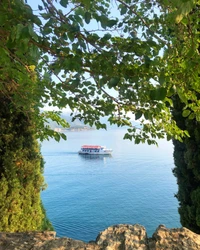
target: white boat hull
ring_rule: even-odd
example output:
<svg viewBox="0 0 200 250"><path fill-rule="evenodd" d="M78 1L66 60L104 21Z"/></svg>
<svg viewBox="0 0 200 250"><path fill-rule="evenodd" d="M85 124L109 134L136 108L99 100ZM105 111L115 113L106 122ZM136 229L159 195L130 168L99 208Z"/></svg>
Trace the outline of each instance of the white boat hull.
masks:
<svg viewBox="0 0 200 250"><path fill-rule="evenodd" d="M96 146L92 145L84 145L80 148L82 149L78 151L79 154L86 155L111 155L112 151L112 149L108 149L104 146L94 145Z"/></svg>
<svg viewBox="0 0 200 250"><path fill-rule="evenodd" d="M84 155L109 155L113 152L112 151L104 152L82 152L81 150L77 153Z"/></svg>

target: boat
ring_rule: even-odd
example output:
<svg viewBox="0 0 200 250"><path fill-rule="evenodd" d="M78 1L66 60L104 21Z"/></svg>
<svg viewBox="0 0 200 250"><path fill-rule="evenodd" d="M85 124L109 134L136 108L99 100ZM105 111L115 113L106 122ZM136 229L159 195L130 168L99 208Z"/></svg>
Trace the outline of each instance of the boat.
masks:
<svg viewBox="0 0 200 250"><path fill-rule="evenodd" d="M88 155L110 155L112 153L112 149L107 149L106 146L92 145L84 145L80 147L82 148L78 151L79 154Z"/></svg>

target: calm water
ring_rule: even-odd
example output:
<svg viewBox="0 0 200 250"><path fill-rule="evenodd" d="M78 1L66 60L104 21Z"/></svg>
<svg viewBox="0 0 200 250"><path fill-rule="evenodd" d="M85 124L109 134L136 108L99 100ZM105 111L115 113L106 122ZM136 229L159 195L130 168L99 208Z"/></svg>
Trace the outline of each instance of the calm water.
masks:
<svg viewBox="0 0 200 250"><path fill-rule="evenodd" d="M48 187L42 194L42 199L50 219L58 236L65 236L86 241L95 240L98 233L113 224L126 223L133 224L138 223L146 227L148 235L150 237L159 224L164 224L168 227L180 227L179 216L177 211L178 203L174 195L177 191L177 187L176 180L172 173L173 163L173 147L171 142L159 141L159 147L144 145L134 145L134 143L123 139L124 130L113 129L108 131L99 131L67 132L68 141L62 141L58 143L52 140L42 143L42 151L45 161L45 177ZM105 145L109 148L113 149L112 157L85 157L77 154L77 152L83 144L96 144Z"/></svg>

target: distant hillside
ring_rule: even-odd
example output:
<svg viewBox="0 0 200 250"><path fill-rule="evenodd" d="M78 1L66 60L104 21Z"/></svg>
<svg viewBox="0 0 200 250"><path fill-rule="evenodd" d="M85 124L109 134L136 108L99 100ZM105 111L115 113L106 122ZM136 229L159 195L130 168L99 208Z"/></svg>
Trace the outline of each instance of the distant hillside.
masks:
<svg viewBox="0 0 200 250"><path fill-rule="evenodd" d="M88 125L86 125L82 122L78 120L74 120L76 121L72 122L72 118L70 115L71 114L66 113L64 113L60 116L64 119L70 124L70 128L74 128L74 129L78 128L76 129L86 128L90 129L90 126ZM50 129L62 128L62 126L57 124L56 122L52 121L49 119L48 121L48 125L52 128Z"/></svg>
<svg viewBox="0 0 200 250"><path fill-rule="evenodd" d="M84 122L83 122L79 120L78 119L72 122L72 116L71 118L70 113L64 112L66 113L62 113L61 117L67 121L70 125L70 128L73 129L81 129L79 130L86 129L95 129L95 127L90 127L89 125L85 125ZM120 128L116 125L110 125L110 123L108 121L108 117L102 117L101 119L102 123L106 124L106 125L108 129L111 129ZM49 124L52 129L61 128L63 127L59 125L55 122L51 121L49 121ZM139 123L132 121L133 125L139 126ZM122 127L125 128L126 128L126 126Z"/></svg>

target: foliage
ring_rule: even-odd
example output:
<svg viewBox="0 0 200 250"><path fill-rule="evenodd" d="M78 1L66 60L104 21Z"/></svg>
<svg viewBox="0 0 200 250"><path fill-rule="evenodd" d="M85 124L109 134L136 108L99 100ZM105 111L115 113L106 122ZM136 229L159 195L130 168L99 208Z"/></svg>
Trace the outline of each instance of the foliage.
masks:
<svg viewBox="0 0 200 250"><path fill-rule="evenodd" d="M159 53L164 44L163 40L155 42L153 38L159 36L160 30L156 30L153 23L153 19L140 17L147 10L148 6L142 5L133 11L128 3L118 3L118 12L122 14L122 19L115 18L111 18L109 1L93 1L92 5L86 1L78 2L74 2L73 8L69 11L70 6L66 0L59 3L67 9L58 10L50 1L44 2L44 7L40 6L41 15L45 20L45 25L40 26L40 33L43 34L43 38L38 36L39 39L45 39L45 45L48 49L49 57L46 53L43 58L43 69L47 75L50 69L52 79L56 77L58 82L52 80L52 83L63 98L54 100L49 105L56 105L60 108L68 106L72 111L73 119L78 118L91 125L96 125L97 128L105 128L105 124L101 124L100 117L105 116L109 116L109 120L111 124L115 123L119 126L129 125L130 127L125 137L130 139L134 138L136 143L148 141L149 144L156 142L151 137L164 137L164 133L168 128L168 133L175 134L178 138L180 134L175 124L171 121L169 108L163 100L167 98L168 86L162 81L161 86L155 86L151 79L157 80L163 78L163 73L158 71L154 66L159 63L160 67L166 63L160 58ZM134 114L136 119L140 119L140 129L132 126L128 112ZM138 29L142 28L141 24L141 20L149 26L143 32L143 40L139 39L136 33ZM86 29L89 23L96 28L92 29ZM134 11L140 12L140 15L134 17ZM152 27L151 33L147 29L151 25ZM124 38L118 34L125 34ZM173 124L169 130L169 123ZM152 32L159 33L152 35ZM166 124L161 123L165 120ZM115 35L111 35L113 31Z"/></svg>
<svg viewBox="0 0 200 250"><path fill-rule="evenodd" d="M47 230L52 231L54 231L54 228L50 221L46 215L46 211L41 201L41 206L43 215L43 219L42 221L41 228L39 228L43 231Z"/></svg>
<svg viewBox="0 0 200 250"><path fill-rule="evenodd" d="M59 134L49 129L44 123L50 118L65 126L69 125L59 117L59 112L40 112L45 106L56 107L60 109L66 108L71 111L72 119L79 119L90 125L94 125L98 128L107 128L101 121L101 117L107 116L110 123L120 126L130 126L124 138L132 140L136 143L145 142L149 144L156 143L156 138L165 138L183 141L184 145L176 143L181 150L181 158L187 151L187 141L189 136L193 137L193 131L189 126L179 124L179 119L170 111L174 109L175 102L173 98L177 96L181 104L179 111L185 121L194 125L200 121L199 84L199 1L189 0L160 1L146 0L141 1L119 0L112 2L108 0L62 0L58 1L42 0L35 13L28 4L24 4L22 0L6 0L0 2L0 56L0 91L2 97L6 99L11 117L22 113L26 119L30 118L32 135L45 139L53 135L58 141L61 137L65 139L65 135ZM14 188L18 181L12 176L9 180ZM196 189L189 199L197 197L199 193ZM138 126L133 126L131 122L132 117L138 122ZM12 161L8 163L4 171L13 165ZM3 171L2 181L6 177ZM8 184L5 179L5 191ZM181 184L181 180L177 180Z"/></svg>
<svg viewBox="0 0 200 250"><path fill-rule="evenodd" d="M192 18L187 15L195 5L194 1L185 1L177 0L169 5L168 1L159 2L151 1L144 1L136 2L117 0L113 5L109 0L95 1L91 4L89 0L75 1L62 0L55 4L51 1L44 0L35 14L29 6L20 0L15 1L2 1L1 6L1 33L4 38L1 42L1 60L6 63L2 70L13 75L18 75L18 80L13 82L11 87L15 93L12 99L19 108L23 107L25 112L39 103L41 108L47 105L61 109L66 108L71 110L73 119L79 119L90 125L94 125L98 128L106 128L106 125L101 123L101 116L108 116L111 124L115 123L119 126L130 126L124 138L134 139L136 143L143 142L156 143L154 138L163 138L166 132L168 139L173 137L180 140L183 136L188 136L187 132L177 127L171 116L170 109L173 105L171 101L171 96L177 93L185 104L183 114L192 118L200 119L199 108L199 101L195 99L195 94L198 89L198 54L196 49L198 42L198 36L195 32L197 24L187 25L193 20L198 19L194 12ZM64 134L60 135L51 131L45 123L49 117L66 127L70 125L59 118L59 113L53 112L42 113L35 109L36 133L43 140L50 136L55 137L58 141L61 137L66 139ZM8 90L8 86L1 82L1 90L6 95ZM132 117L138 121L138 127L133 126L131 122ZM29 64L25 63L28 50L31 60ZM179 39L172 39L175 34L180 34ZM185 84L184 78L191 83ZM17 53L13 53L17 45ZM17 92L14 91L18 85ZM38 84L33 84L34 80Z"/></svg>
<svg viewBox="0 0 200 250"><path fill-rule="evenodd" d="M0 231L8 231L12 232L16 231L39 230L44 229L44 223L47 219L41 203L40 192L45 187L43 176L43 159L40 153L40 148L36 136L36 130L37 116L40 116L39 107L40 93L43 87L37 81L37 76L34 70L39 57L39 50L27 42L26 39L18 40L19 36L19 31L23 25L27 25L28 30L31 30L31 20L23 12L24 5L20 2L18 3L7 1L1 1L0 6L0 24L0 49L1 53L0 62L0 119L0 182Z"/></svg>
<svg viewBox="0 0 200 250"><path fill-rule="evenodd" d="M177 93L185 103L183 115L187 115L189 106L192 118L198 117L199 103L195 98L195 91L199 91L197 81L198 70L192 73L193 67L189 66L188 54L192 54L198 60L197 54L194 49L199 40L193 33L188 37L189 30L182 31L185 27L184 21L188 19L187 13L190 11L191 5L182 4L181 12L177 8L179 2L175 1L172 6L162 5L153 1L144 1L133 5L130 1L116 1L116 5L113 10L117 13L115 18L111 16L111 6L109 1L93 1L92 5L87 1L74 1L72 7L70 2L61 0L62 10L48 1L43 1L44 7L40 6L41 15L44 19L44 25L40 25L40 34L37 39L45 41L45 53L42 66L47 77L57 80L50 82L55 86L56 92L51 94L56 97L49 105L56 105L60 108L69 107L74 117L99 128L105 128L105 124L101 124L100 116L109 116L109 121L119 126L130 125L125 138L134 139L136 143L142 142L155 143L154 137L163 138L166 132L169 138L180 139L188 135L187 131L180 130L171 117L170 108L173 104L170 97ZM170 29L181 35L177 41L171 39ZM138 127L131 126L130 117L134 117L140 123ZM186 78L194 85L190 90L187 84L181 82ZM179 14L183 15L179 20L180 26L175 24ZM182 53L182 41L186 42ZM161 55L163 48L165 52L163 58ZM189 105L187 100L193 100ZM180 54L177 58L177 50ZM61 98L58 100L58 92ZM191 49L191 38L193 42Z"/></svg>
<svg viewBox="0 0 200 250"><path fill-rule="evenodd" d="M182 129L187 129L190 134L190 138L185 138L182 143L178 141L174 140L174 153L175 167L173 171L175 176L177 177L178 187L178 192L176 196L179 201L179 211L182 225L197 233L200 233L199 205L200 195L200 191L199 187L200 181L200 172L199 168L200 160L199 154L200 146L200 123L194 119L189 119L182 116L182 105L178 96L174 99L174 103L173 116L174 118Z"/></svg>
<svg viewBox="0 0 200 250"><path fill-rule="evenodd" d="M46 105L60 109L67 108L72 111L73 119L79 119L90 125L94 125L98 128L106 128L106 125L101 123L101 117L108 116L111 124L115 123L119 126L130 126L124 138L134 139L136 144L140 142L156 143L155 138L163 138L167 132L168 139L174 137L180 140L188 133L179 129L171 118L170 106L172 106L171 97L174 93L178 93L184 100L193 99L191 116L198 117L198 101L194 100L194 93L188 87L180 83L180 75L189 62L186 58L188 53L192 53L190 47L191 36L185 36L186 33L182 33L183 39L186 39L183 59L175 56L180 45L177 40L175 45L169 33L174 28L176 20L184 26L184 22L187 18L187 14L194 5L193 1L181 4L181 8L177 10L179 1L177 0L169 6L165 2L145 1L136 2L116 0L112 5L109 0L95 1L91 2L87 0L75 1L62 0L55 4L51 1L43 0L36 13L33 12L29 5L24 5L22 1L9 1L2 4L0 21L10 20L9 27L12 27L12 31L5 27L8 38L7 42L2 48L3 62L11 54L6 53L7 47L11 51L18 43L18 51L24 51L23 55L16 54L15 57L24 76L36 80L38 84L19 84L19 92L13 99L19 107L23 106L28 110L30 105L40 102L41 109ZM58 141L61 137L44 126L47 116L57 121L59 117L56 113L42 114L35 112L36 132L41 139L45 139L49 136L55 136ZM32 61L29 65L23 64L27 49L31 53ZM138 121L138 127L132 125L131 121L132 117ZM188 114L188 104L185 100L184 115ZM171 52L161 57L163 49ZM192 81L195 76L186 71L184 76L190 74ZM193 41L193 48L197 41L196 37ZM12 68L12 62L9 61L8 66ZM19 23L18 19L27 21ZM16 15L20 8L20 16ZM64 127L68 125L62 121ZM40 58L39 65L36 61ZM27 92L27 97L22 96ZM4 84L1 89L5 90Z"/></svg>
<svg viewBox="0 0 200 250"><path fill-rule="evenodd" d="M199 2L195 6L195 1L188 1L181 4L181 8L183 8L183 12L180 15L180 10L176 7L172 13L175 14L175 19L176 23L170 31L170 35L172 39L172 48L168 52L170 60L170 70L172 73L173 79L181 87L177 90L177 94L173 96L173 102L172 115L178 126L183 130L187 130L190 137L184 138L182 143L176 140L173 140L174 148L174 155L175 167L173 171L175 176L177 177L178 189L176 196L179 202L179 209L181 224L186 227L197 233L200 233L200 224L199 213L200 209L199 205L200 193L199 187L200 183L199 160L200 121L199 110L199 58L199 54L200 50L199 43Z"/></svg>
<svg viewBox="0 0 200 250"><path fill-rule="evenodd" d="M0 110L1 117L0 122L0 196L0 211L1 215L0 220L0 231L8 231L12 232L17 231L36 230L41 229L42 222L44 215L41 207L40 192L45 186L42 174L43 170L43 160L40 152L38 143L33 134L33 124L30 113L29 118L21 112L16 110L9 99L4 96L0 95L0 99L1 103Z"/></svg>
<svg viewBox="0 0 200 250"><path fill-rule="evenodd" d="M36 67L41 53L36 43L37 37L33 30L34 23L40 20L32 15L32 11L28 5L24 5L23 1L19 0L17 1L1 1L0 6L0 51L1 55L0 62L1 66L0 71L0 91L2 95L9 98L17 110L22 112L28 116L31 110L35 123L35 134L42 139L46 139L46 133L50 136L54 136L54 134L45 124L46 119L51 118L52 120L56 120L65 127L69 126L66 122L59 118L59 112L44 112L42 113L40 109L42 108L49 97L46 93L49 91L44 84L44 80L39 77ZM58 133L57 138L61 136L65 138L65 135L59 135Z"/></svg>
<svg viewBox="0 0 200 250"><path fill-rule="evenodd" d="M170 139L174 135L178 140L187 133L178 129L171 118L170 109L171 104L170 97L174 90L174 82L169 81L171 76L166 69L167 58L159 56L163 47L169 47L169 41L165 33L168 24L164 23L165 14L156 2L145 1L132 5L130 1L116 1L113 11L116 13L116 17L112 17L110 0L90 2L86 0L78 1L59 1L60 6L50 1L42 1L43 5L38 6L39 10L35 15L29 5L23 5L22 1L17 1L6 1L2 3L1 14L1 23L5 23L5 19L10 21L1 30L8 38L6 42L2 47L2 61L7 61L7 70L12 69L13 74L19 74L13 66L11 51L18 45L18 51L15 55L18 69L23 72L17 82L19 84L18 93L15 92L13 100L18 106L28 110L39 102L42 109L44 105L55 106L61 109L66 107L72 111L73 119L79 119L90 125L94 125L98 128L106 128L106 125L101 123L101 116L108 116L111 124L115 123L119 126L130 126L125 138L134 139L136 143L142 142L155 143L155 137L163 138L166 131ZM42 115L35 110L36 132L40 138L45 139L49 136L55 136L45 125L46 115ZM28 50L32 59L29 65L23 64ZM131 121L132 116L138 121L138 127L132 126ZM155 8L160 8L162 15L157 14ZM51 118L58 120L58 116L54 113ZM7 91L4 84L1 89ZM31 84L34 79L38 84ZM19 19L27 21L19 23ZM18 54L21 50L24 54ZM40 58L39 64L36 62Z"/></svg>

